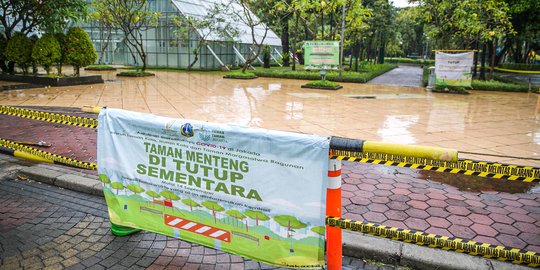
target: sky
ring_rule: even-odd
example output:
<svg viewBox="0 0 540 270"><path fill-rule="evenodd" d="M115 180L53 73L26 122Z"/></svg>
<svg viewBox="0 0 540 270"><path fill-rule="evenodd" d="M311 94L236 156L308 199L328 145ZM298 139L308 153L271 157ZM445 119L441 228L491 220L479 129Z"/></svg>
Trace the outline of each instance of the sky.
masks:
<svg viewBox="0 0 540 270"><path fill-rule="evenodd" d="M394 5L394 6L399 7L404 7L411 6L408 2L408 0L390 0L393 1Z"/></svg>

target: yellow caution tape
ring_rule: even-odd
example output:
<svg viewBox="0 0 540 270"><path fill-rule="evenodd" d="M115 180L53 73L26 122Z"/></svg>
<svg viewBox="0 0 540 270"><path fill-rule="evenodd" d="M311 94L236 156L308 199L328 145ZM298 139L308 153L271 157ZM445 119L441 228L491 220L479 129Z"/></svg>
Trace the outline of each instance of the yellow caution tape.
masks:
<svg viewBox="0 0 540 270"><path fill-rule="evenodd" d="M458 160L458 151L454 149L436 147L413 145L408 145L384 142L376 142L366 141L363 143L363 147L362 151L369 152L381 153L394 155L395 154L412 157L426 158L435 160L456 161Z"/></svg>
<svg viewBox="0 0 540 270"><path fill-rule="evenodd" d="M377 164L389 166L405 167L432 171L454 173L499 179L503 179L511 181L536 182L540 182L540 168L536 167L512 165L497 163L468 160L446 161L415 157L381 153L352 152L350 151L334 150L330 158L340 160L355 162Z"/></svg>
<svg viewBox="0 0 540 270"><path fill-rule="evenodd" d="M507 72L514 73L532 74L540 74L540 71L522 70L516 70L501 68L496 67L495 70Z"/></svg>
<svg viewBox="0 0 540 270"><path fill-rule="evenodd" d="M0 146L1 146L29 154L36 157L47 160L47 162L53 162L59 164L80 168L93 170L97 170L97 164L94 163L84 162L47 152L27 146L23 145L4 139L0 139ZM23 154L19 154L15 155L23 158L29 157ZM44 161L37 159L33 158L32 160L39 161Z"/></svg>
<svg viewBox="0 0 540 270"><path fill-rule="evenodd" d="M76 116L66 115L41 111L32 110L14 107L0 105L0 114L4 114L14 116L21 117L43 121L76 126L92 128L97 128L98 124L98 120L93 118L89 118Z"/></svg>
<svg viewBox="0 0 540 270"><path fill-rule="evenodd" d="M360 232L406 242L411 242L420 245L427 245L430 247L441 248L447 250L452 250L463 253L468 253L472 255L477 255L496 258L504 261L508 260L518 264L527 264L533 267L540 266L540 256L535 252L521 250L516 248L512 248L488 244L480 243L474 241L422 232L413 230L403 229L371 223L350 220L328 216L326 218L326 225L340 228L351 231Z"/></svg>

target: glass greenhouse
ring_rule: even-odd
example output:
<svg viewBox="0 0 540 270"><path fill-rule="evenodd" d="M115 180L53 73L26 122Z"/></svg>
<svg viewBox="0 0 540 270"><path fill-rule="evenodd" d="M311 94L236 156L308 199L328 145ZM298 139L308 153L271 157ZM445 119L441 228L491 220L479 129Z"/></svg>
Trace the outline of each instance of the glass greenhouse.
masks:
<svg viewBox="0 0 540 270"><path fill-rule="evenodd" d="M248 55L255 48L251 48L252 44L251 28L240 20L229 21L237 34L232 35L228 38L223 35L209 33L207 29L197 29L188 33L189 39L181 38L177 33L178 27L174 21L178 16L199 18L203 18L215 4L221 4L223 0L149 0L148 4L151 11L161 13L156 27L152 27L142 33L147 57L147 65L159 67L186 68L193 62L195 56L193 50L197 48L200 37L204 36L207 41L207 45L201 48L198 61L192 68L197 69L216 69L225 66L235 66L242 65ZM97 22L91 22L82 26L88 33L103 64L140 65L140 60L134 59L131 54L123 33L118 29L112 30L112 37L109 39L104 27ZM263 43L270 46L271 58L275 63L281 56L281 39L269 28ZM255 38L259 44L265 32L265 25L256 25L255 30ZM233 11L242 8L239 4L234 3L229 6ZM262 55L254 62L255 66L261 61ZM230 16L224 20L234 20Z"/></svg>

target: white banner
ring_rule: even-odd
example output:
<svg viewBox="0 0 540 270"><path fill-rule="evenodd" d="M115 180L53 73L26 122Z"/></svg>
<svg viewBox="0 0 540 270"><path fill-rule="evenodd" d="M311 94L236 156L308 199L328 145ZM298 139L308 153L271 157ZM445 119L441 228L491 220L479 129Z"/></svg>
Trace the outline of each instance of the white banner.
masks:
<svg viewBox="0 0 540 270"><path fill-rule="evenodd" d="M169 118L114 109L103 109L99 116L98 143L98 165L100 178L104 184L104 193L108 204L111 223L156 232L219 249L263 262L284 267L321 268L324 264L325 195L327 176L329 138L309 135Z"/></svg>
<svg viewBox="0 0 540 270"><path fill-rule="evenodd" d="M436 85L444 87L445 86L457 86L470 87L472 77L471 70L473 63L474 52L456 53L452 53L436 52L435 63Z"/></svg>

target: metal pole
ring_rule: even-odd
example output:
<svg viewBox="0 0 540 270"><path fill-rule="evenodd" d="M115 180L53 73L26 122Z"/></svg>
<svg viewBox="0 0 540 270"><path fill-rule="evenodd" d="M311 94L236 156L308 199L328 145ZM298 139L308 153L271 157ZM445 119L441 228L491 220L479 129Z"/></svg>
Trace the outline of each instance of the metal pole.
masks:
<svg viewBox="0 0 540 270"><path fill-rule="evenodd" d="M340 62L339 71L339 78L342 78L343 61L344 45L344 36L345 18L345 2L342 7L342 20L341 35L340 40L341 38L341 44L340 57L339 64Z"/></svg>

